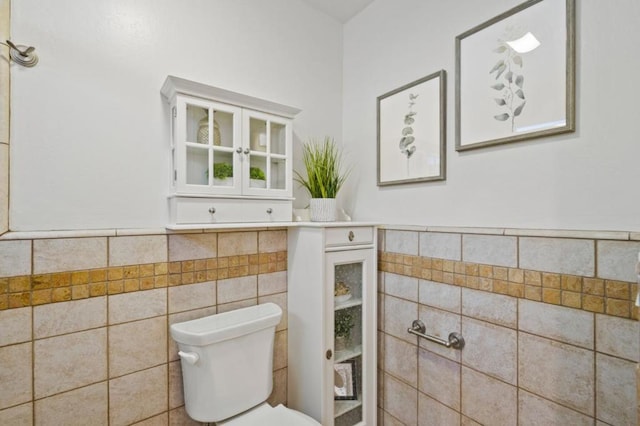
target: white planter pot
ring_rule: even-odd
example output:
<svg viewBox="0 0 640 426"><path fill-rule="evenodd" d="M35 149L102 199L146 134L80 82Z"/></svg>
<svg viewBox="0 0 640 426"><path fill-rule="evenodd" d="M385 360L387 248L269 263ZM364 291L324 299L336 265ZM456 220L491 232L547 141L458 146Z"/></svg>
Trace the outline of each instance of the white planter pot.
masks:
<svg viewBox="0 0 640 426"><path fill-rule="evenodd" d="M311 221L318 222L330 222L336 220L336 198L311 198L310 201L310 215Z"/></svg>
<svg viewBox="0 0 640 426"><path fill-rule="evenodd" d="M213 184L216 186L233 186L233 177L230 177L222 179L214 178L213 180Z"/></svg>
<svg viewBox="0 0 640 426"><path fill-rule="evenodd" d="M253 188L266 188L266 182L265 180L255 179L250 179L250 187Z"/></svg>

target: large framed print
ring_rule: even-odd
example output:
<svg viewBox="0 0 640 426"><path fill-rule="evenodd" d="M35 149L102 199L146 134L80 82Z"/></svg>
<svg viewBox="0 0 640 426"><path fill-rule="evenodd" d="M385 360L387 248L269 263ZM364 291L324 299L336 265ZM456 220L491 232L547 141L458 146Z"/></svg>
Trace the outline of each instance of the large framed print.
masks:
<svg viewBox="0 0 640 426"><path fill-rule="evenodd" d="M405 85L382 95L377 98L377 186L440 180L445 180L446 154L446 71L440 70L425 77Z"/></svg>
<svg viewBox="0 0 640 426"><path fill-rule="evenodd" d="M530 0L456 37L456 150L461 151L575 131L575 0Z"/></svg>

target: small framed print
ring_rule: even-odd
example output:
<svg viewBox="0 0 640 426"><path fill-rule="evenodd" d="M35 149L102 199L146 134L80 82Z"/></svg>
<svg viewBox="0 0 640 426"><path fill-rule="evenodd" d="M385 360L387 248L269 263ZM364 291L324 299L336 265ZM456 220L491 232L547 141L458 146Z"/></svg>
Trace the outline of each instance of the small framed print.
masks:
<svg viewBox="0 0 640 426"><path fill-rule="evenodd" d="M334 400L357 400L356 370L355 360L350 360L334 364Z"/></svg>
<svg viewBox="0 0 640 426"><path fill-rule="evenodd" d="M377 97L377 186L433 181L445 180L446 150L446 72L441 70Z"/></svg>

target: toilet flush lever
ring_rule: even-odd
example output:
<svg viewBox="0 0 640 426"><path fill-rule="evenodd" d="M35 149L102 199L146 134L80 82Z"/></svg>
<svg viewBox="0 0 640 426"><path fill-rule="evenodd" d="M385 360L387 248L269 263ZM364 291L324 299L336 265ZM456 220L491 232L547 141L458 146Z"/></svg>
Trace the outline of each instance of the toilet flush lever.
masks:
<svg viewBox="0 0 640 426"><path fill-rule="evenodd" d="M178 354L182 359L188 363L188 364L193 365L199 360L199 355L196 353L179 351Z"/></svg>

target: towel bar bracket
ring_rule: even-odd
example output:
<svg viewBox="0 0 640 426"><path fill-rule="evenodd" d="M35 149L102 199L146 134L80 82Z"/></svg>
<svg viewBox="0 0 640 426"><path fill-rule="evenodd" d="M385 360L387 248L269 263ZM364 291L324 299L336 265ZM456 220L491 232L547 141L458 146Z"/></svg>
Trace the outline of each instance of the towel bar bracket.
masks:
<svg viewBox="0 0 640 426"><path fill-rule="evenodd" d="M425 334L426 330L424 323L420 320L413 320L412 327L407 329L408 333L413 334L417 336L425 339L432 342L439 344L448 348L461 349L464 347L465 343L463 336L459 333L455 332L450 333L447 340L442 339L435 336Z"/></svg>

